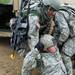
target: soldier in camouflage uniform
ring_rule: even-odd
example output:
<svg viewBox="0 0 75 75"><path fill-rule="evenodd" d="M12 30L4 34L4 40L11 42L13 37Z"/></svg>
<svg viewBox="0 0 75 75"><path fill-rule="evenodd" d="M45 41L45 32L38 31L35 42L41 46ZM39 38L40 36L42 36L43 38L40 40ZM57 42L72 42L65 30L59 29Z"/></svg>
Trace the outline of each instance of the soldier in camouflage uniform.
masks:
<svg viewBox="0 0 75 75"><path fill-rule="evenodd" d="M37 43L38 43L39 39L39 37L42 37L40 36L46 34L51 33L51 31L49 32L51 25L50 20L52 19L54 18L52 18L47 15L48 7L46 7L41 3L43 3L42 0L31 0L30 3L29 17L29 30L28 34L30 38L29 40L29 44L31 51L33 47L34 48ZM27 15L27 13L28 5L27 5L21 10L23 11L21 11L23 16ZM41 13L42 13L42 14L41 15Z"/></svg>
<svg viewBox="0 0 75 75"><path fill-rule="evenodd" d="M45 6L50 5L51 7L49 11L51 14L49 14L54 16L55 24L55 31L53 35L56 39L59 47L60 47L61 50L62 48L62 55L63 61L65 65L66 69L68 73L68 75L73 75L72 67L71 56L73 56L75 53L75 49L74 51L75 45L75 38L73 34L72 33L70 37L70 31L72 31L69 27L69 22L68 24L69 21L68 22L65 20L69 20L69 15L70 16L68 12L61 10L58 9L62 9L62 8L57 0L43 0L44 5L47 5ZM75 23L74 21L73 24Z"/></svg>
<svg viewBox="0 0 75 75"><path fill-rule="evenodd" d="M35 7L38 3L36 4L35 0L30 0L32 1L28 0L23 1L25 0L19 0L19 5L20 3L19 8L19 9L17 13L18 13L17 16L21 17L18 19L21 19L21 26L20 24L21 27L18 26L20 25L18 23L17 25L19 28L20 28L23 27L21 28L25 28L23 29L27 30L25 29L26 27L29 23L28 32L28 34L27 32L28 38L27 40L24 40L25 38L23 39L24 36L26 36L26 35L22 35L21 36L22 38L21 39L25 41L23 41L23 46L21 41L20 43L22 46L21 48L19 44L17 47L17 49L18 53L22 56L25 56L26 54L29 50L33 50L33 49L38 42L39 40L39 30L40 26L39 21L39 17L35 14L31 12L33 12ZM18 28L15 28L16 26L14 28L14 24L15 26L16 24L15 25L17 19L13 18L12 18L10 21L10 26L12 30L13 33L14 31L16 35L18 33L15 31L21 32L22 31L22 34L23 34L24 30L23 32L22 29L19 31L14 29L16 29ZM28 23L27 18L28 16L29 21ZM22 23L23 20L25 22ZM20 38L19 38L18 42L19 42ZM20 37L20 36L19 34L18 37ZM19 45L20 48L18 48ZM14 44L13 42L12 44ZM24 5L26 6L23 6Z"/></svg>
<svg viewBox="0 0 75 75"><path fill-rule="evenodd" d="M38 3L38 0L36 4L36 0L31 0L32 1L29 0L27 1L30 1L30 5L29 8L30 6L29 10L30 8L29 12L30 12L28 16L29 16L29 28L28 35L30 38L28 41L30 49L32 50L38 42L39 40L39 28L40 30L39 18L34 12L33 14L35 7L36 9L36 7ZM23 16L26 16L27 15L28 5L28 3L23 9L22 7L22 11L21 11Z"/></svg>
<svg viewBox="0 0 75 75"><path fill-rule="evenodd" d="M62 61L61 56L59 53L59 51L57 47L55 41L54 43L54 39L51 35L45 34L47 35L42 36L40 40L40 42L44 45L44 49L42 50L45 52L40 53L41 50L38 49L42 49L41 46L43 47L41 44L40 48L38 45L40 44L37 45L35 49L31 50L26 56L24 59L24 61L22 69L22 74L20 75L31 75L31 73L32 69L37 68L38 68L41 74L42 75L67 75L67 73L64 65Z"/></svg>
<svg viewBox="0 0 75 75"><path fill-rule="evenodd" d="M42 3L42 1L40 0L25 0L25 2L26 4L26 2L28 3L24 6L23 6L21 10L20 9L24 2L21 3L21 1L24 1L24 0L20 0L20 5L18 13L19 12L21 12L21 17L23 17L27 16L28 13L29 21L29 26L28 37L29 35L28 43L31 50L33 50L33 49L38 42L39 40L39 38L42 34L46 34L49 33L50 28L51 26L50 27L50 22L51 18L47 15L47 10ZM11 20L10 25L14 25L12 24L15 23L15 19L11 19L10 22ZM22 55L24 55L24 50L19 50L18 52ZM29 15L28 12L28 6L29 2L27 1L30 1L29 11ZM40 34L40 36L38 35ZM40 30L40 33L39 32ZM51 31L50 32L51 34Z"/></svg>

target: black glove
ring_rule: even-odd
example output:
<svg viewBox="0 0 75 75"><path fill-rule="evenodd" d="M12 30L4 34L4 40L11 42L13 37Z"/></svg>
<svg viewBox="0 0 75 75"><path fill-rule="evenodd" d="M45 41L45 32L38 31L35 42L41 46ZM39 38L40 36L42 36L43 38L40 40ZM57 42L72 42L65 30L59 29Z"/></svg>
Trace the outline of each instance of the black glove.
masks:
<svg viewBox="0 0 75 75"><path fill-rule="evenodd" d="M42 52L44 48L44 45L40 42L39 41L35 47L36 48L37 48L39 52Z"/></svg>

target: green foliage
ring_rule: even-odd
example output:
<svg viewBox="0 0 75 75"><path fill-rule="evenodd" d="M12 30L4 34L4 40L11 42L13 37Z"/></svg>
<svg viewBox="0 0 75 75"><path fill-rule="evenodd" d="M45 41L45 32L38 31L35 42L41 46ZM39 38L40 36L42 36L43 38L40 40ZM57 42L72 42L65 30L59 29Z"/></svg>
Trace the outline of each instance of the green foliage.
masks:
<svg viewBox="0 0 75 75"><path fill-rule="evenodd" d="M0 0L0 4L11 4L13 0Z"/></svg>

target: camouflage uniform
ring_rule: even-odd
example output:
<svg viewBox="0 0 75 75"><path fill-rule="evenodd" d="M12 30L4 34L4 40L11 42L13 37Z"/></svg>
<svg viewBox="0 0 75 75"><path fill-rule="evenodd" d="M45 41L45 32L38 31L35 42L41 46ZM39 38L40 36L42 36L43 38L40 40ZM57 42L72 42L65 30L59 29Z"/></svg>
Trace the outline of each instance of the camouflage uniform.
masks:
<svg viewBox="0 0 75 75"><path fill-rule="evenodd" d="M32 50L38 42L39 41L39 29L40 29L40 25L42 25L42 23L44 24L44 21L46 19L46 21L45 22L49 19L46 19L47 16L45 18L43 14L43 10L41 10L43 8L40 6L40 0L32 0L30 1L30 9L29 12L31 13L29 14L29 32L28 32L28 35L30 39L28 40L28 43L30 48ZM23 8L21 11L22 12L22 16L24 16L27 15L27 8L28 8L28 5ZM41 22L43 22L41 23ZM45 28L47 30L47 29ZM21 6L21 5L20 6ZM41 14L42 13L42 14ZM49 20L50 21L50 20ZM39 23L40 23L40 24Z"/></svg>
<svg viewBox="0 0 75 75"><path fill-rule="evenodd" d="M32 16L34 15L30 14L29 19L29 25L30 25L28 34L31 39L30 38L29 43L30 49L34 48L37 43L38 43L39 39L39 28L36 26L39 25L39 18L36 16Z"/></svg>
<svg viewBox="0 0 75 75"><path fill-rule="evenodd" d="M68 74L68 75L73 75L73 73L72 73L72 62L71 62L71 57L69 56L70 55L70 52L71 54L74 53L72 52L73 50L72 49L75 48L73 47L74 45L73 43L75 43L73 40L73 39L71 39L73 42L70 41L70 39L67 38L69 37L70 31L69 31L69 28L68 25L62 14L58 12L56 13L55 20L56 20L57 26L56 26L57 28L56 28L56 32L54 33L54 35L56 37L56 39L61 46L63 42L65 42L64 46L62 47L62 50L63 52L62 52L63 54L62 54L62 58L63 58L64 64L65 64ZM64 13L65 16L66 16L67 19L69 19L69 14L67 12L64 11L60 11L60 12ZM68 39L68 41L67 42L65 42ZM60 31L60 33L58 31ZM63 51L63 49L65 50ZM58 29L60 29L58 30ZM70 41L70 42L69 41ZM71 45L71 46L70 46ZM73 46L72 45L73 45ZM71 52L72 52L72 53Z"/></svg>
<svg viewBox="0 0 75 75"><path fill-rule="evenodd" d="M35 49L34 49L29 52L24 59L24 61L22 69L22 75L31 75L31 73L32 69L37 68L39 68L39 70L41 73L41 75L67 75L67 73L64 65L62 61L61 56L59 53L59 51L57 47L56 48L56 52L54 54L50 53L39 53L39 52L36 47ZM46 35L41 38L41 42L45 45L45 44L47 45L43 47L46 48L50 46L50 48L53 44L53 40L52 42L53 37L49 35ZM39 63L37 63L38 59L39 61ZM48 39L45 39L46 38ZM44 41L46 42L43 42ZM38 65L39 64L39 67Z"/></svg>
<svg viewBox="0 0 75 75"><path fill-rule="evenodd" d="M75 54L74 46L75 42L74 39L75 37L68 37L70 36L70 32L71 30L72 32L71 27L70 28L68 24L70 23L68 23L70 16L68 12L63 10L57 10L59 9L63 9L60 5L59 3L58 5L59 1L58 3L54 0L43 0L45 5L49 5L56 10L55 13L56 11L55 18L55 26L56 24L55 29L55 33L53 35L56 39L58 43L59 46L61 47L62 46L61 50L62 48L62 56L66 69L68 73L68 75L73 75L72 67L71 56ZM70 22L73 23L73 26L75 22ZM72 33L71 36L73 36ZM74 27L73 29L75 30Z"/></svg>
<svg viewBox="0 0 75 75"><path fill-rule="evenodd" d="M39 39L39 30L40 26L39 22L39 18L36 14L36 13L33 12L35 11L38 4L38 0L36 3L36 0L31 0L30 3L31 4L30 7L29 13L30 11L29 18L29 30L28 34L30 38L28 41L29 43L30 49L34 48L34 46L38 43ZM23 8L25 9L22 9L22 14L23 16L27 15L27 11L28 5Z"/></svg>

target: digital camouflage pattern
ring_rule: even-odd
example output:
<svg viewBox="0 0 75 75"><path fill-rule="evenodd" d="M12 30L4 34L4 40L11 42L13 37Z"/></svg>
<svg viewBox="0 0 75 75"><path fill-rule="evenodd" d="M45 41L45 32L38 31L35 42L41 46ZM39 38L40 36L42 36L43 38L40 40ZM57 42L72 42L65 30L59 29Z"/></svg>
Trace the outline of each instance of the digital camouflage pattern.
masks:
<svg viewBox="0 0 75 75"><path fill-rule="evenodd" d="M31 75L31 71L36 68L38 68L41 74L42 75L67 75L67 73L64 65L62 61L61 56L59 53L58 48L57 51L54 55L50 53L39 53L37 49L33 49L35 50L32 50L28 53L24 59L23 66L22 67L22 71L21 75ZM37 60L38 62L40 64L37 64ZM38 65L39 65L39 66L38 67Z"/></svg>
<svg viewBox="0 0 75 75"><path fill-rule="evenodd" d="M43 5L42 5L40 0L32 0L30 1L30 9L29 12L31 13L29 14L29 31L28 31L28 36L29 36L28 44L29 44L30 49L32 49L38 43L39 40L39 38L41 35L43 35L43 34L48 34L49 33L51 34L52 31L50 29L52 29L53 27L51 27L51 21L50 22L51 18L50 17L48 17L48 15L47 15L47 9L45 7L43 7ZM27 9L28 9L28 5L25 6L21 9L21 15L23 17L27 15ZM40 33L40 36L39 36ZM42 9L42 8L44 8ZM24 3L24 2L23 2ZM20 5L21 6L21 5ZM42 13L42 14L41 13Z"/></svg>
<svg viewBox="0 0 75 75"><path fill-rule="evenodd" d="M75 37L68 39L66 43L64 44L63 48L63 52L68 55L71 56L73 56L75 53ZM68 50L69 50L69 51L68 52Z"/></svg>
<svg viewBox="0 0 75 75"><path fill-rule="evenodd" d="M72 37L73 35L72 33L71 36L70 36L70 31L72 31L71 27L69 27L68 23L67 23L67 20L68 20L68 22L69 22L70 19L69 19L69 16L70 16L69 13L63 10L61 10L56 14L56 25L57 25L56 32L55 35L54 35L56 38L58 42L59 45L62 45L63 44L63 46L62 46L62 52L63 52L62 56L64 63L65 64L66 68L67 69L68 75L73 75L73 73L72 73L72 62L71 62L71 56L75 54L74 45L75 44L74 37ZM70 21L72 26L72 25L73 22L73 25L74 25L74 22L73 21ZM63 16L63 14L65 15ZM62 14L62 13L64 13ZM70 17L72 19L72 18ZM65 19L65 18L67 18ZM61 17L60 17L61 16ZM65 16L65 17L64 16ZM74 27L73 27L74 28ZM75 29L74 29L75 30ZM70 37L69 37L70 36ZM64 44L63 44L64 43Z"/></svg>
<svg viewBox="0 0 75 75"><path fill-rule="evenodd" d="M54 8L55 10L59 10L61 8L61 4L59 0L42 0L43 3L46 7L48 5Z"/></svg>
<svg viewBox="0 0 75 75"><path fill-rule="evenodd" d="M70 30L67 21L65 20L64 16L61 14L61 12L64 14L67 20L69 20L69 14L66 11L58 11L58 12L57 11L55 16L55 31L53 35L57 41L57 42L59 45L62 45L68 38L70 33ZM47 13L47 8L46 9L45 8L43 9L43 7L40 7L39 3L40 4L40 2L39 1L36 2L32 0L32 3L33 5L31 6L30 13L31 15L35 17L36 16L39 17L40 25L43 25L44 24L47 25L47 23L49 21L50 18L47 15L43 15ZM68 73L68 75L72 75L72 68L68 68L68 67L72 67L72 63L71 63L71 60L68 60L69 59L71 58L65 55L65 56L63 56L63 60L65 62L65 65ZM71 52L70 50L73 50L71 49L69 50L69 48L71 48L72 46L71 47L68 47L68 45L66 46L67 47L67 55L69 55L70 52ZM32 31L35 31L35 24L33 25L34 26L33 29L30 28ZM34 38L35 36L33 35L34 32L31 34ZM23 10L23 14L25 14L24 10ZM47 26L44 28L44 32ZM36 42L36 40L33 39ZM66 50L65 48L64 52ZM66 60L68 60L67 62ZM37 36L37 37L39 37ZM37 40L38 41L38 39ZM64 44L64 45L66 45ZM66 58L64 59L64 58ZM69 58L67 59L67 58ZM43 11L44 10L44 11ZM43 11L43 12L42 11ZM41 14L42 13L42 14ZM43 32L43 31L42 31ZM31 38L32 39L32 38ZM71 38L72 39L72 38ZM33 41L32 41L33 42ZM74 41L73 42L74 42ZM32 48L32 47L31 47ZM75 51L75 50L74 51ZM70 51L70 52L69 51ZM66 52L65 53L66 53ZM68 64L68 65L67 65Z"/></svg>
<svg viewBox="0 0 75 75"><path fill-rule="evenodd" d="M29 23L30 27L29 25L29 30L28 34L30 38L29 40L29 44L31 51L33 49L38 42L39 40L39 28L40 24L39 26L39 20L38 16L33 16L31 13L29 16Z"/></svg>
<svg viewBox="0 0 75 75"><path fill-rule="evenodd" d="M68 38L70 33L70 30L67 22L64 17L61 13L62 12L65 16L68 21L69 17L69 14L67 12L63 11L58 11L60 12L57 12L55 17L56 25L56 30L54 34L54 36L56 39L59 45L61 45L65 42L66 43L67 38L69 40ZM72 66L71 57L64 55L66 54L65 49L64 52L65 52L62 56L65 66L67 70L68 75L73 75L72 70ZM67 45L66 47L67 49L66 48L67 52L68 55L69 55L70 51L71 48L72 50L72 45L71 47ZM65 44L63 45L65 46ZM63 50L62 48L61 50ZM72 38L71 37L71 39L72 39ZM68 44L68 43L67 42L67 44ZM69 42L69 44L70 44L70 43Z"/></svg>
<svg viewBox="0 0 75 75"><path fill-rule="evenodd" d="M63 61L66 68L67 72L68 75L73 75L72 67L72 63L71 58L63 53L62 56Z"/></svg>

